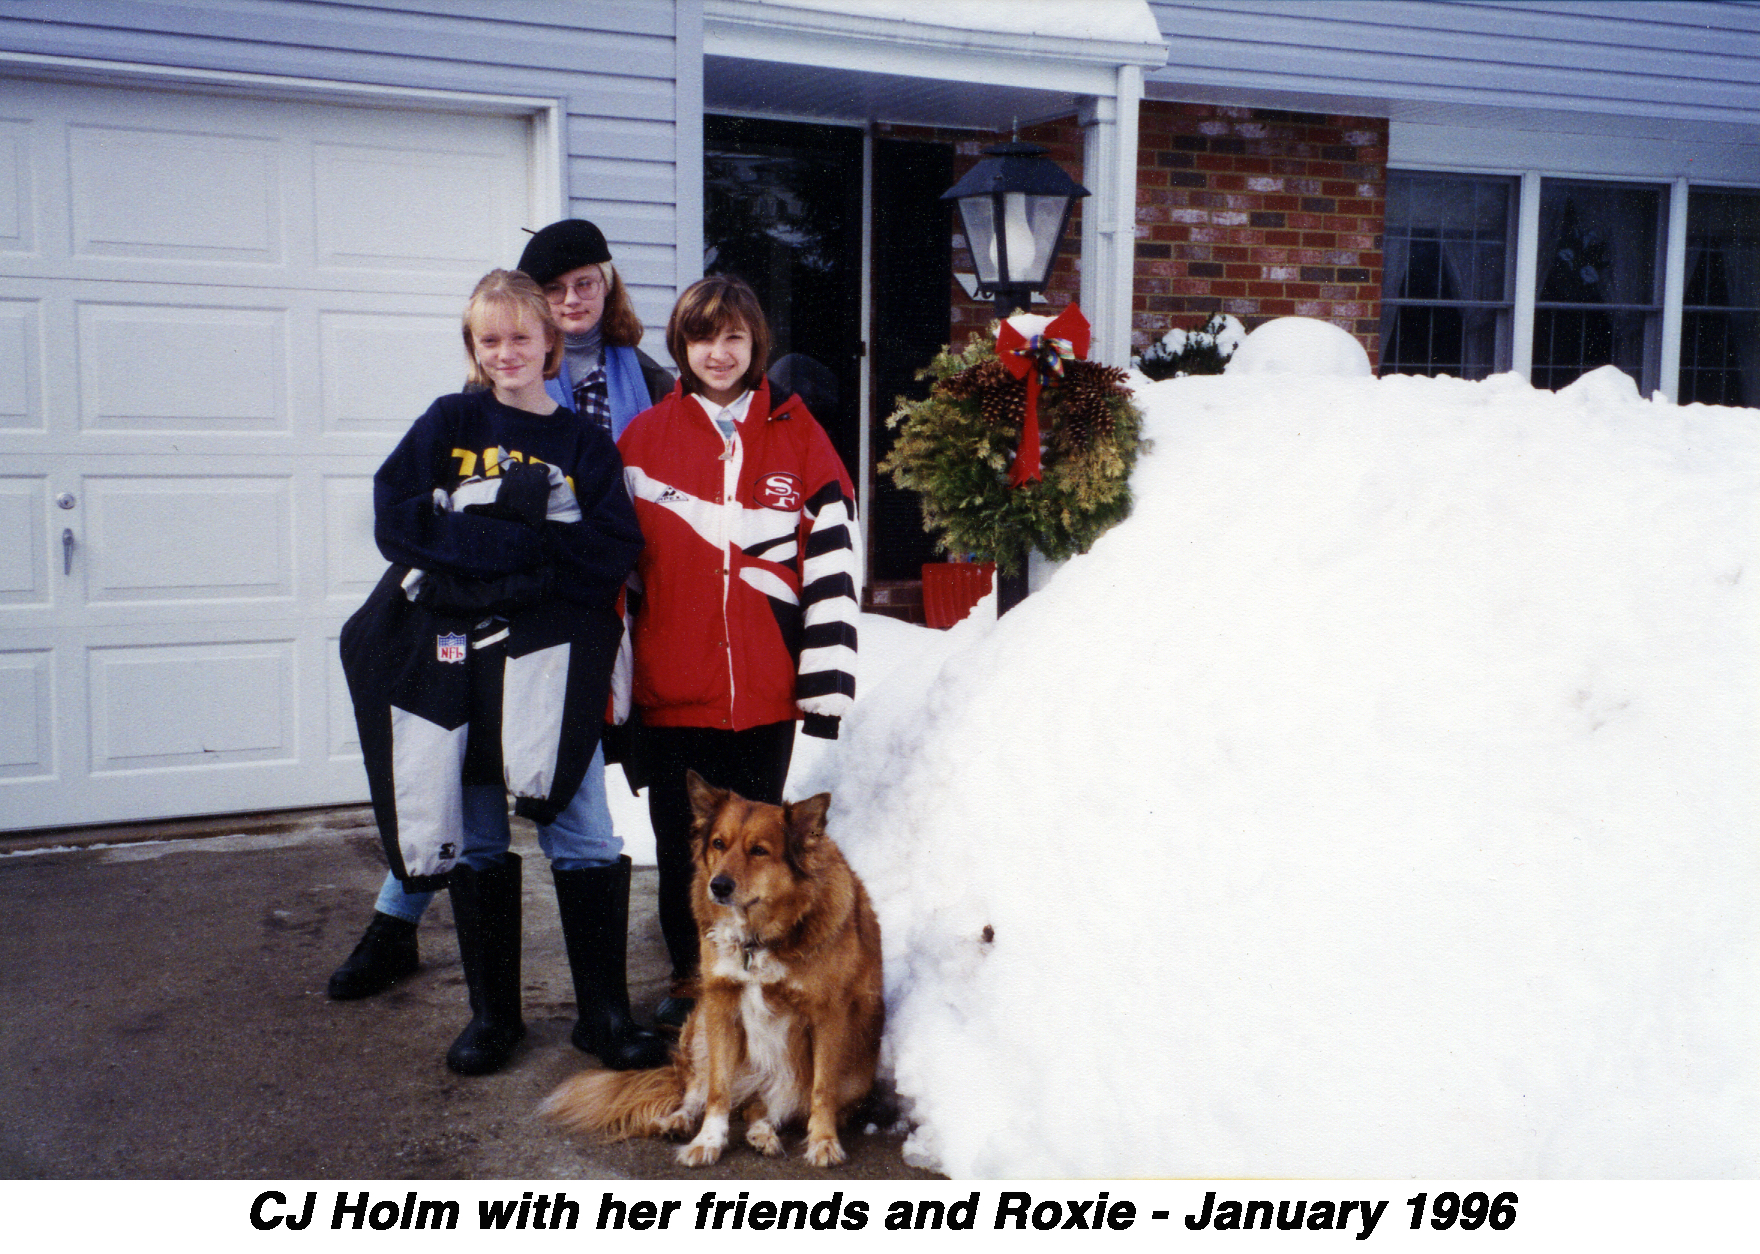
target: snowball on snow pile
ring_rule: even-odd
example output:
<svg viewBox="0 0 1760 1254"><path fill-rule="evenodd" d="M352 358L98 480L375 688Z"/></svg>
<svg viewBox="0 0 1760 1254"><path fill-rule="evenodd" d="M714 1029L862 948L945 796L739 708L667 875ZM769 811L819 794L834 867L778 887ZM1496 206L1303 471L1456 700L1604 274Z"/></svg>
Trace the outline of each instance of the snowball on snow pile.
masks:
<svg viewBox="0 0 1760 1254"><path fill-rule="evenodd" d="M1760 412L1647 402L1606 371L1553 395L1508 374L1480 382L1342 372L1324 325L1287 320L1253 333L1225 375L1167 380L1138 393L1154 445L1135 470L1136 513L1001 620L978 613L948 633L863 621L863 690L841 738L796 767L789 793L833 790L832 830L874 896L885 935L889 1016L886 1061L913 1120L912 1159L958 1177L1745 1177L1760 1171L1760 774L1753 751L1760 718Z"/></svg>
<svg viewBox="0 0 1760 1254"><path fill-rule="evenodd" d="M1274 374L1335 377L1371 377L1373 372L1365 349L1347 330L1314 318L1288 317L1271 320L1247 334L1226 365L1225 374Z"/></svg>

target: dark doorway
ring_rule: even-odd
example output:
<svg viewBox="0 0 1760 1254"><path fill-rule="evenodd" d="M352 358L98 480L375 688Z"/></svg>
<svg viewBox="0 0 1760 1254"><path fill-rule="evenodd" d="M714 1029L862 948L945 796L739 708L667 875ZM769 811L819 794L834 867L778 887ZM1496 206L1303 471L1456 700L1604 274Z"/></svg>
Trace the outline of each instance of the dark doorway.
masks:
<svg viewBox="0 0 1760 1254"><path fill-rule="evenodd" d="M933 538L923 531L917 494L901 491L871 468L890 450L893 435L884 425L900 397L922 398L928 389L914 377L948 341L952 277L951 210L939 197L953 183L953 149L945 143L877 139L873 144L870 396L871 449L867 468L860 462L861 379L862 132L856 128L719 116L705 116L705 274L735 273L751 284L762 302L773 333L772 374L793 354L789 376L831 438L853 478L870 475L869 581L919 580L923 562L937 560ZM803 354L825 368L822 373L799 363ZM811 393L801 380L821 379Z"/></svg>
<svg viewBox="0 0 1760 1254"><path fill-rule="evenodd" d="M704 184L705 274L735 274L751 284L763 305L772 333L771 367L790 355L804 355L828 370L829 378L807 366L795 378L822 377L820 387L798 387L853 477L860 474L860 342L862 181L862 132L853 128L706 115Z"/></svg>
<svg viewBox="0 0 1760 1254"><path fill-rule="evenodd" d="M871 455L876 466L890 450L895 434L885 426L900 397L919 400L928 394L928 384L914 378L949 340L952 271L950 205L939 197L953 184L953 148L948 144L877 139L873 145L872 334L876 349L871 365L873 430ZM874 580L917 580L924 562L939 560L933 537L923 530L918 494L894 487L889 475L875 474L871 500L869 573Z"/></svg>

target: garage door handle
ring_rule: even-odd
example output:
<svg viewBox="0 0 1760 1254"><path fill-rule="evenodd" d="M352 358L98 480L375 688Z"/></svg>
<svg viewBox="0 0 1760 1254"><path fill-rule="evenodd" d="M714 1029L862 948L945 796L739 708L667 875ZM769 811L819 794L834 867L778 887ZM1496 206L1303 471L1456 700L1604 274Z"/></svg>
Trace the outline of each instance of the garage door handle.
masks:
<svg viewBox="0 0 1760 1254"><path fill-rule="evenodd" d="M63 530L62 541L64 560L64 575L71 575L71 571L75 541L74 532L69 528Z"/></svg>

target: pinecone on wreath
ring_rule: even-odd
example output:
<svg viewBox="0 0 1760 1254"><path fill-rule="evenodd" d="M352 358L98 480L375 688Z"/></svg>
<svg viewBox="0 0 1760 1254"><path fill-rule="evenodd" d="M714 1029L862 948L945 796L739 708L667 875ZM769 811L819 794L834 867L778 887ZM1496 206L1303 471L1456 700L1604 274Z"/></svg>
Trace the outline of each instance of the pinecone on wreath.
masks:
<svg viewBox="0 0 1760 1254"><path fill-rule="evenodd" d="M1130 513L1129 473L1146 444L1141 438L1141 418L1120 369L1076 358L1063 361L1063 378L1039 392L1038 409L1044 459L1042 479L1016 487L1008 483L1008 470L1017 450L1024 418L1026 386L997 359L994 327L989 335L973 335L963 351L944 350L921 376L935 380L928 399L902 403L887 422L898 433L892 451L878 466L900 487L920 494L926 531L937 532L941 549L996 561L1005 574L1020 570L1030 548L1056 561L1087 550L1098 536Z"/></svg>

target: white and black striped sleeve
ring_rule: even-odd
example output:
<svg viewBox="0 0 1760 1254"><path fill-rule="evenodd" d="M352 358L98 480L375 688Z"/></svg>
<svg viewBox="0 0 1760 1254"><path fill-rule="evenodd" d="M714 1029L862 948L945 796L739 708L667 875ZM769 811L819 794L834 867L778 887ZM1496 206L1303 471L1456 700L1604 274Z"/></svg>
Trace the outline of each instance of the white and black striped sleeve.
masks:
<svg viewBox="0 0 1760 1254"><path fill-rule="evenodd" d="M804 506L801 551L801 594L802 632L795 701L805 716L803 732L831 739L837 735L839 721L853 706L856 688L857 619L861 576L854 501L843 475L833 475L824 481Z"/></svg>

